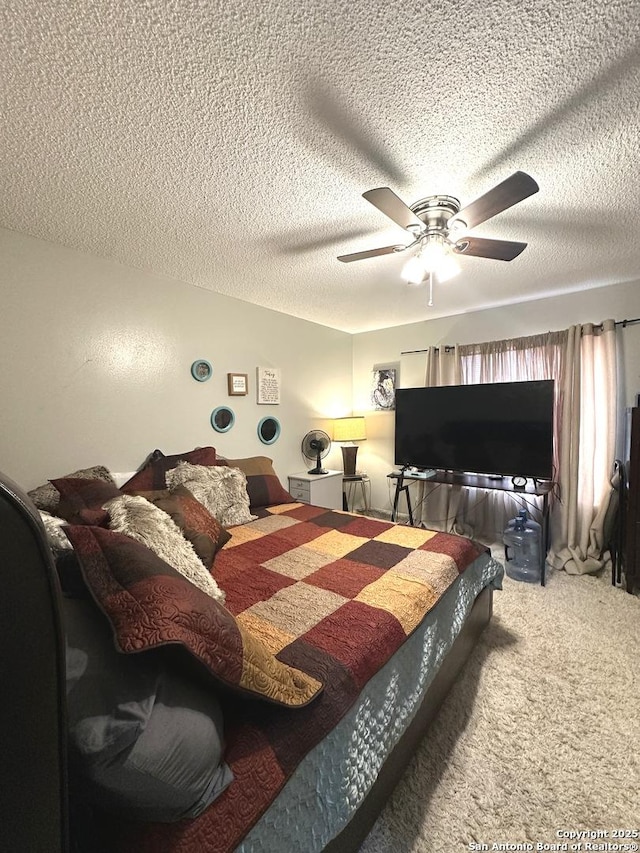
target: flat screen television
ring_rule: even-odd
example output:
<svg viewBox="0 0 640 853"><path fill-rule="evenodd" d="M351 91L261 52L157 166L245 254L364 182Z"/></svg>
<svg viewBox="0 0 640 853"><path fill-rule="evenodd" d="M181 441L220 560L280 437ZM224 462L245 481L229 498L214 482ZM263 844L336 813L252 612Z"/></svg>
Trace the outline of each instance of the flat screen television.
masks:
<svg viewBox="0 0 640 853"><path fill-rule="evenodd" d="M395 431L395 465L501 476L521 477L549 480L553 478L553 436L554 380L528 381L400 389L396 390Z"/></svg>

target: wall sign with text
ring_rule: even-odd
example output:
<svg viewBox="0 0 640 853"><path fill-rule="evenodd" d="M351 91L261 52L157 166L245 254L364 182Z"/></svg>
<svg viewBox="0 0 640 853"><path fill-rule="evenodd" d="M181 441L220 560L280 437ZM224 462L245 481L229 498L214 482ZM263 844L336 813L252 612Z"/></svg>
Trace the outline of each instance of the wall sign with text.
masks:
<svg viewBox="0 0 640 853"><path fill-rule="evenodd" d="M257 404L280 404L280 376L281 372L279 368L257 367Z"/></svg>
<svg viewBox="0 0 640 853"><path fill-rule="evenodd" d="M232 373L227 373L228 389L228 394L231 396L237 396L246 395L248 392L248 374Z"/></svg>

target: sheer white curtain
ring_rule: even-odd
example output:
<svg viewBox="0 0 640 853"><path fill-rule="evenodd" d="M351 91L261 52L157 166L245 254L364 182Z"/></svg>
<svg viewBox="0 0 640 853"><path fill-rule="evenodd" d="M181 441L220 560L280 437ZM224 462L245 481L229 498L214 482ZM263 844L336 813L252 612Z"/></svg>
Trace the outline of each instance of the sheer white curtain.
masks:
<svg viewBox="0 0 640 853"><path fill-rule="evenodd" d="M428 353L425 385L471 384L555 378L562 374L567 337L567 331L562 331L513 339L449 347L439 349L431 348ZM523 500L510 493L452 486L425 485L424 498L420 505L422 512L421 519L427 526L450 530L490 541L499 539L506 524L523 506ZM541 515L541 500L529 495L526 506L534 518ZM560 386L556 381L556 399L560 394ZM554 471L558 464L554 459Z"/></svg>
<svg viewBox="0 0 640 853"><path fill-rule="evenodd" d="M461 376L463 384L550 379L555 379L556 414L560 411L561 383L557 380L563 375L568 335L567 330L505 340L460 346ZM518 496L508 492L468 489L466 493L464 503L461 507L466 528L470 527L475 535L491 540L500 539L507 522L524 506L536 520L541 521L542 498ZM554 443L554 472L559 471L558 446ZM554 431L558 435L558 422Z"/></svg>
<svg viewBox="0 0 640 853"><path fill-rule="evenodd" d="M555 407L554 478L558 484L558 500L552 500L550 565L573 573L596 572L603 564L601 556L604 518L610 493L609 482L614 461L617 399L615 321L609 319L600 325L586 324L561 331L507 340L428 350L425 386L547 379L555 379ZM522 498L507 493L433 485L426 485L421 496L420 517L427 526L461 532L491 541L499 539L506 523L523 505ZM531 498L528 508L539 521L542 499Z"/></svg>
<svg viewBox="0 0 640 853"><path fill-rule="evenodd" d="M555 435L559 435L561 406L563 392L561 379L565 369L567 345L569 337L568 329L561 331L494 342L466 345L458 348L461 361L460 375L462 384L555 379L555 406L556 420L554 431ZM558 446L555 442L554 451L554 472L559 470Z"/></svg>

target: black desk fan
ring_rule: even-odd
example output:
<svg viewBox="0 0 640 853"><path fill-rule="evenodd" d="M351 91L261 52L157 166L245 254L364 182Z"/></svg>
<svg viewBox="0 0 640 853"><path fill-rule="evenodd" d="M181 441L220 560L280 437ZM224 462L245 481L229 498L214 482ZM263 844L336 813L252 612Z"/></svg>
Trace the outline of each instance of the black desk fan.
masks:
<svg viewBox="0 0 640 853"><path fill-rule="evenodd" d="M322 466L322 460L329 452L331 445L331 440L328 434L321 430L312 430L305 435L302 441L301 450L304 457L309 460L315 460L316 464L315 467L308 471L307 474L317 475L329 473Z"/></svg>

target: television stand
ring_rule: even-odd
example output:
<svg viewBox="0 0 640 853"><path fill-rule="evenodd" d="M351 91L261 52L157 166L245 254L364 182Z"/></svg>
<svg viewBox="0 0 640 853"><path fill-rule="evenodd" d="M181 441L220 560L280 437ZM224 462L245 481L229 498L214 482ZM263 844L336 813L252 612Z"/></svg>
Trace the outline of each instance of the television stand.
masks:
<svg viewBox="0 0 640 853"><path fill-rule="evenodd" d="M528 478L522 486L515 486L512 477L501 477L470 474L448 470L431 470L428 477L421 473L412 473L403 471L390 473L386 477L396 481L394 500L391 521L396 522L399 499L402 493L405 494L410 524L414 524L409 488L409 482L427 480L431 483L510 492L523 495L543 497L542 516L542 538L543 544L541 562L541 585L545 586L546 562L546 555L549 545L549 495L555 487L554 481L542 481Z"/></svg>
<svg viewBox="0 0 640 853"><path fill-rule="evenodd" d="M406 499L409 518L411 526L414 526L413 515L409 490L409 484L404 481L418 481L422 482L433 478L437 472L433 469L425 469L421 471L412 471L403 467L400 472L393 472L386 476L390 479L395 479L396 483L394 500L391 521L395 522L397 515L398 506L400 495L404 492Z"/></svg>

